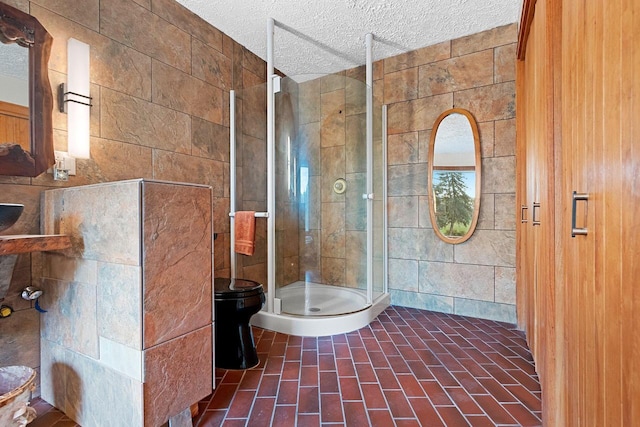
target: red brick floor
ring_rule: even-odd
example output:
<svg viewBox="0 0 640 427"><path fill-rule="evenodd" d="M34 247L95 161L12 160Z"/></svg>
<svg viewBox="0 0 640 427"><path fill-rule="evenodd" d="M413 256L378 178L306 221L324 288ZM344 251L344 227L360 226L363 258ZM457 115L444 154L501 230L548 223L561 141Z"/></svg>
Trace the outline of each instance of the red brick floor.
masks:
<svg viewBox="0 0 640 427"><path fill-rule="evenodd" d="M217 370L217 387L213 394L199 402L200 413L194 420L194 427L225 426L444 426L541 426L540 387L523 333L504 323L392 306L366 327L351 333L315 338L303 338L255 328L254 332L261 364L257 367L246 371ZM60 412L40 400L33 403L41 414L29 427L77 426Z"/></svg>

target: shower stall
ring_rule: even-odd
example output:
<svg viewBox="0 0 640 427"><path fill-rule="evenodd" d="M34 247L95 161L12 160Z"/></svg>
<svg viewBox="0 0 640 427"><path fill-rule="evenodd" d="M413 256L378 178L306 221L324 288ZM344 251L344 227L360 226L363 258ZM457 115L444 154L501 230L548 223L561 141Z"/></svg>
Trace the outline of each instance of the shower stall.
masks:
<svg viewBox="0 0 640 427"><path fill-rule="evenodd" d="M230 92L231 154L230 158L231 276L261 281L267 292L267 305L251 319L254 325L289 334L315 336L347 332L366 325L390 304L386 286L386 110L372 96L372 35L366 37L367 65L339 73L320 75L279 76L274 73L273 50L274 21L268 24L267 83ZM257 250L253 257L237 256L233 250L234 213L238 210L256 210Z"/></svg>

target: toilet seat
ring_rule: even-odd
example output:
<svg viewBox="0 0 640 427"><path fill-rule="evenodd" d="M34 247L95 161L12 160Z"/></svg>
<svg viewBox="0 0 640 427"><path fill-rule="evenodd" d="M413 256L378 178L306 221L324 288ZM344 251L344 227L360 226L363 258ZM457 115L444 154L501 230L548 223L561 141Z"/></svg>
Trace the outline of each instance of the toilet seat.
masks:
<svg viewBox="0 0 640 427"><path fill-rule="evenodd" d="M245 279L214 278L214 291L215 299L227 299L246 298L257 295L263 294L263 288L261 284L257 282Z"/></svg>

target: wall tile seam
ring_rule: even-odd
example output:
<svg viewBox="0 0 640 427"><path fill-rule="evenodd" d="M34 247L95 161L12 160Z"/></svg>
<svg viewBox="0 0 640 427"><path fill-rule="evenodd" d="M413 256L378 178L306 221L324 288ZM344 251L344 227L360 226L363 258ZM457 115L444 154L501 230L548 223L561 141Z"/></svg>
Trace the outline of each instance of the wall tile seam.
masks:
<svg viewBox="0 0 640 427"><path fill-rule="evenodd" d="M61 14L57 11L50 8L43 4L34 2L29 0L29 14L33 15L32 4L34 4L38 7L40 7L56 15L64 20L70 21L90 31L99 34L101 33L93 28L89 27L82 23ZM100 26L100 14L98 11L98 29Z"/></svg>
<svg viewBox="0 0 640 427"><path fill-rule="evenodd" d="M384 78L387 74L391 74L396 72L405 70L409 68L419 67L436 61L432 61L423 63L419 63L409 67L397 69L393 71L387 72L384 66L386 60L392 60L403 55L407 55L414 52L431 48L439 45L449 44L449 57L442 60L452 59L452 42L455 40L448 40L442 42L420 47L411 51L409 51L387 58L382 59L377 61L382 63L382 73L383 77L380 78L380 80Z"/></svg>
<svg viewBox="0 0 640 427"><path fill-rule="evenodd" d="M473 298L463 297L459 295L441 294L429 292L417 291L419 292L411 291L407 291L405 292L419 293L417 294L428 295L438 297L452 298L455 302L456 299L471 301L477 301L485 303L492 303L510 305L514 305L516 304L500 303L493 300L481 299L477 298Z"/></svg>
<svg viewBox="0 0 640 427"><path fill-rule="evenodd" d="M515 45L517 44L517 40L513 40L515 41L508 42L501 44L494 45L481 50L470 52L465 53L462 55L454 55L452 54L450 59L457 58L467 55L491 49L496 49L507 46ZM514 57L514 64L515 62L515 55Z"/></svg>
<svg viewBox="0 0 640 427"><path fill-rule="evenodd" d="M490 264L469 263L457 261L455 259L455 247L454 249L454 255L453 253L454 259L451 261L445 261L422 259L416 259L421 263L441 264L450 266L453 265L469 266L488 267L494 267L494 274L495 272L495 267L504 268L515 268L514 265ZM483 229L479 231L493 231L490 229Z"/></svg>

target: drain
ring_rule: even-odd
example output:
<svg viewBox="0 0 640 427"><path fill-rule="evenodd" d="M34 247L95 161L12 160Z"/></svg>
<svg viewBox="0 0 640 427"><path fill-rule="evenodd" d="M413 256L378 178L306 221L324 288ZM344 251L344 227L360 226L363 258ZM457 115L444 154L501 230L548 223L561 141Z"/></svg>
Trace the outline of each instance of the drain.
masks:
<svg viewBox="0 0 640 427"><path fill-rule="evenodd" d="M308 309L308 311L313 312L317 312L321 311L321 309L316 307L312 307Z"/></svg>

